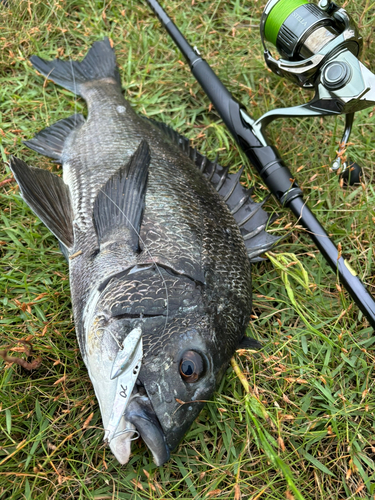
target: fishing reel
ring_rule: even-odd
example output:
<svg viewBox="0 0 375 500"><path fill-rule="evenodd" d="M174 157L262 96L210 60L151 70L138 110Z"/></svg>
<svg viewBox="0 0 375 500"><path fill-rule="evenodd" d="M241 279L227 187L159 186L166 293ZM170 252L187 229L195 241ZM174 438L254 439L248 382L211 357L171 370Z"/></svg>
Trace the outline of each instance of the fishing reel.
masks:
<svg viewBox="0 0 375 500"><path fill-rule="evenodd" d="M315 90L315 95L311 101L302 105L288 108L276 109L264 114L253 125L261 136L268 124L276 118L333 115L346 114L345 129L336 158L330 167L342 175L348 168L348 162L342 160L351 131L355 112L375 105L375 77L359 60L362 49L362 38L355 23L346 11L328 0L320 0L318 5L302 0L269 0L262 15L260 29L266 64L276 74L287 79L305 89ZM273 43L281 57L276 59L267 48L266 42ZM359 178L360 167L350 165L352 174L351 183Z"/></svg>

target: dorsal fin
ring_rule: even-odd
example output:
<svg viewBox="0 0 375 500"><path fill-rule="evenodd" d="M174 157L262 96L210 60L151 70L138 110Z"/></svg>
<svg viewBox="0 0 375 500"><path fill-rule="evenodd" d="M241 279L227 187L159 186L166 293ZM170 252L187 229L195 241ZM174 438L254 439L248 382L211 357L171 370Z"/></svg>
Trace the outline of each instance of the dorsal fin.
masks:
<svg viewBox="0 0 375 500"><path fill-rule="evenodd" d="M161 122L146 118L157 127L192 160L213 186L223 198L239 226L244 239L250 260L255 261L261 260L260 255L270 250L281 238L267 233L265 229L277 217L271 217L263 210L262 206L268 198L259 203L256 202L252 199L253 189L248 189L241 185L240 180L243 170L243 168L234 174L230 174L227 168L223 167L219 164L210 160L194 148L190 146L190 141L186 138L167 125Z"/></svg>
<svg viewBox="0 0 375 500"><path fill-rule="evenodd" d="M60 177L46 170L29 166L22 160L12 157L10 161L10 167L20 187L23 198L28 205L47 227L60 241L65 247L70 248L73 246L73 213L70 195L69 188Z"/></svg>
<svg viewBox="0 0 375 500"><path fill-rule="evenodd" d="M23 141L24 144L31 149L43 155L61 162L64 145L67 138L72 132L82 126L85 122L84 117L80 114L75 114L67 118L62 119L53 124L53 125L42 130L31 139L27 141Z"/></svg>
<svg viewBox="0 0 375 500"><path fill-rule="evenodd" d="M147 141L142 140L138 148L128 162L116 172L112 176L100 190L94 203L93 218L95 227L100 244L116 239L123 229L127 228L125 236L134 251L137 251L139 246L139 231L143 215L148 174L148 169L150 161L150 153Z"/></svg>

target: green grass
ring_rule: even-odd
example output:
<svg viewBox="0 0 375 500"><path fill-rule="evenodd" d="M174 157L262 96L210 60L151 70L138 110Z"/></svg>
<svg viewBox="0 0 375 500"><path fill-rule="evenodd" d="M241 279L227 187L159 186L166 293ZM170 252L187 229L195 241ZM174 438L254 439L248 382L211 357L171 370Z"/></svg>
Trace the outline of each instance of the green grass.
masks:
<svg viewBox="0 0 375 500"><path fill-rule="evenodd" d="M249 333L264 342L265 348L257 354L242 352L235 358L251 389L247 391L230 367L216 395L193 425L176 453L165 466L157 469L143 443L136 442L130 463L123 468L103 446L100 413L87 372L80 357L72 319L67 266L51 234L24 204L14 182L0 187L1 219L0 327L1 345L16 344L18 339L31 339L36 354L43 357L42 367L30 374L18 366L0 363L0 499L246 499L346 499L375 498L374 339L368 323L336 280L319 253L288 211L279 208L272 198L267 208L280 214L275 229L292 232L267 261L254 266L254 311ZM237 169L245 160L152 12L141 0L97 1L70 0L10 1L11 9L0 6L0 150L4 162L13 153L29 163L54 170L60 168L24 147L21 140L31 138L36 132L75 111L85 113L85 102L37 75L27 60L33 53L46 57L82 57L94 41L108 35L114 42L126 95L136 110L162 120L189 137L200 150ZM343 118L334 118L275 121L269 133L299 181L310 206L372 293L375 287L373 256L375 196L372 162L374 151L374 109L357 113L349 154L364 167L364 185L343 191L328 167L343 132ZM312 96L266 70L262 55L258 27L264 3L256 1L222 0L164 1L164 6L192 44L196 44L226 85L256 118L269 109L301 103ZM364 35L364 62L374 71L373 2L361 0L347 6ZM256 193L261 199L267 193L249 166L246 181L257 186ZM10 177L9 167L2 163L0 182Z"/></svg>

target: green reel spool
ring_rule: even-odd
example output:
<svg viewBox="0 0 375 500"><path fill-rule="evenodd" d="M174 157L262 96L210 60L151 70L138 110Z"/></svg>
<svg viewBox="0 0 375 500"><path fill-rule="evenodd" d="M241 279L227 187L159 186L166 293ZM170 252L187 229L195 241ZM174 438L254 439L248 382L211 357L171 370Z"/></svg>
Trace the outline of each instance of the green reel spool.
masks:
<svg viewBox="0 0 375 500"><path fill-rule="evenodd" d="M264 28L264 33L265 39L274 45L276 45L277 36L278 36L280 29L287 18L299 7L303 5L308 3L307 0L279 0L272 8L267 17Z"/></svg>

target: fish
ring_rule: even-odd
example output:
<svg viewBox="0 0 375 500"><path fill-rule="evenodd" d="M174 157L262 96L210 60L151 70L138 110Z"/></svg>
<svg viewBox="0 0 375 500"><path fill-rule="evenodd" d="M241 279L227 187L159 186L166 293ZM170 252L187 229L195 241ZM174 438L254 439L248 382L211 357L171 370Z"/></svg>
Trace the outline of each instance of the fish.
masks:
<svg viewBox="0 0 375 500"><path fill-rule="evenodd" d="M168 126L136 113L124 96L114 50L108 38L93 43L83 61L45 60L35 55L29 59L38 73L86 100L89 115L74 114L44 129L25 142L26 146L62 165L62 176L28 164L13 156L10 165L24 200L58 240L60 248L68 263L73 313L78 344L99 404L104 432L104 439L119 462L124 465L129 461L132 441L140 436L150 451L156 465L163 465L175 450L207 401L211 399L236 349L240 346L258 348L260 343L245 336L252 307L251 262L262 259L262 254L274 246L279 238L265 231L270 217L252 197L252 192L240 183L243 169L233 174L192 147L187 139Z"/></svg>

